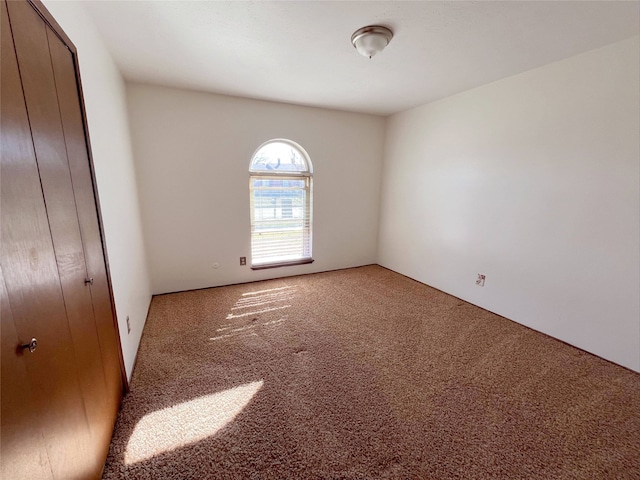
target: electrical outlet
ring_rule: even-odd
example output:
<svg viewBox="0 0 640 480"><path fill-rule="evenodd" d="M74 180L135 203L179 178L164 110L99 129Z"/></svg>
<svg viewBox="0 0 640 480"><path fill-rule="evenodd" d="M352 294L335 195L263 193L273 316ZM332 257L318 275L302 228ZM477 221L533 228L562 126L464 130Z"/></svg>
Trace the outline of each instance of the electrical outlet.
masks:
<svg viewBox="0 0 640 480"><path fill-rule="evenodd" d="M480 286L484 286L486 277L484 274L478 274L477 276L476 285Z"/></svg>
<svg viewBox="0 0 640 480"><path fill-rule="evenodd" d="M130 321L129 315L128 317L127 315L126 320L128 334L130 334L131 330Z"/></svg>
<svg viewBox="0 0 640 480"><path fill-rule="evenodd" d="M245 266L246 264L246 257L240 257L240 264L241 266Z"/></svg>

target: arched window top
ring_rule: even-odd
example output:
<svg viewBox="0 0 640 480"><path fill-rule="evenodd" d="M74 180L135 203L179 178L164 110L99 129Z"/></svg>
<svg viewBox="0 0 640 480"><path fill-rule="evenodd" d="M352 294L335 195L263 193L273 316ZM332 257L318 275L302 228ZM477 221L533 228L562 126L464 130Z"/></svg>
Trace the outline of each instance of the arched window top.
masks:
<svg viewBox="0 0 640 480"><path fill-rule="evenodd" d="M254 154L251 161L250 172L258 172L271 174L312 173L312 165L308 155L304 149L295 142L285 139L274 139L266 142L261 145Z"/></svg>

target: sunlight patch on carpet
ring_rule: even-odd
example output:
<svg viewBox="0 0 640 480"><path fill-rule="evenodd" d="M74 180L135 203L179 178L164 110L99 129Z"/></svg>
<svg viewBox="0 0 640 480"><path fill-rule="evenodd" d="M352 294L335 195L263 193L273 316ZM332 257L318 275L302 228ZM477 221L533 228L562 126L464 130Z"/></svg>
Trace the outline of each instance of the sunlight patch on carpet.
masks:
<svg viewBox="0 0 640 480"><path fill-rule="evenodd" d="M128 465L146 460L153 457L197 442L215 434L231 422L243 410L262 387L264 382L260 380L229 389L224 391L201 397L148 414L138 422L129 440L125 451L124 462Z"/></svg>
<svg viewBox="0 0 640 480"><path fill-rule="evenodd" d="M287 316L276 320L270 321L260 324L254 324L243 327L241 327L230 329L230 327L226 327L215 330L218 332L226 332L218 336L209 338L210 341L215 341L228 338L237 337L239 333L242 334L242 333L247 334L250 336L257 336L256 332L250 332L248 331L258 327L262 327L280 324L286 320Z"/></svg>
<svg viewBox="0 0 640 480"><path fill-rule="evenodd" d="M283 286L285 287L281 287L275 288L262 290L251 292L247 292L242 294L243 297L246 296L262 294L279 291L286 290L295 287L289 286Z"/></svg>
<svg viewBox="0 0 640 480"><path fill-rule="evenodd" d="M230 309L232 310L236 310L250 308L254 308L265 305L279 302L284 301L289 301L293 299L295 295L288 295L286 296L280 296L277 298L268 300L260 301L255 301L251 303L246 303L237 302L235 306Z"/></svg>
<svg viewBox="0 0 640 480"><path fill-rule="evenodd" d="M258 315L264 313L290 308L292 305L285 305L283 306L267 308L261 310L253 311L241 314L233 315L235 314L228 314L225 320L227 320L249 316L253 316Z"/></svg>
<svg viewBox="0 0 640 480"><path fill-rule="evenodd" d="M274 325L284 322L286 318L279 318L281 319L266 322L261 324L253 324L242 327L233 328L227 327L216 329L217 332L223 332L228 331L229 335L235 333L253 329L257 327L261 327L265 326ZM209 340L215 340L219 337L214 337Z"/></svg>
<svg viewBox="0 0 640 480"><path fill-rule="evenodd" d="M296 289L291 287L282 287L280 288L246 293L242 295L231 309L232 311L240 309L255 308L279 302L290 301L294 298Z"/></svg>

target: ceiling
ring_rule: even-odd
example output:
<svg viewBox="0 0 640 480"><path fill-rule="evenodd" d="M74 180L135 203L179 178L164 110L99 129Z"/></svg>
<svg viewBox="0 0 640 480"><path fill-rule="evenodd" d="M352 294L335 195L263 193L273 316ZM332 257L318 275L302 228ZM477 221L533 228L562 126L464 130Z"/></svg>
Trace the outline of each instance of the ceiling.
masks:
<svg viewBox="0 0 640 480"><path fill-rule="evenodd" d="M633 36L640 34L640 1L402 1L82 1L90 13L123 75L127 81L157 84L252 98L384 115L391 114ZM396 33L388 48L371 59L360 56L349 42L355 29L371 24L383 24Z"/></svg>

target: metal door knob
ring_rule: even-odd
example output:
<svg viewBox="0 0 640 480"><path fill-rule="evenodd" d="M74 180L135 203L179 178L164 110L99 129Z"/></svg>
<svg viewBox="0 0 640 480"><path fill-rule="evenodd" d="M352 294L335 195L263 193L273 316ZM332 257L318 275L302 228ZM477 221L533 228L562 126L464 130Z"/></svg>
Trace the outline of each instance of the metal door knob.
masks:
<svg viewBox="0 0 640 480"><path fill-rule="evenodd" d="M38 343L36 338L32 338L30 342L26 344L21 345L21 347L24 351L24 349L28 349L30 353L32 353L37 349Z"/></svg>

